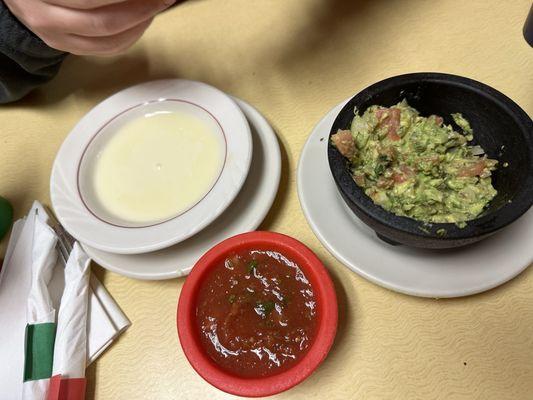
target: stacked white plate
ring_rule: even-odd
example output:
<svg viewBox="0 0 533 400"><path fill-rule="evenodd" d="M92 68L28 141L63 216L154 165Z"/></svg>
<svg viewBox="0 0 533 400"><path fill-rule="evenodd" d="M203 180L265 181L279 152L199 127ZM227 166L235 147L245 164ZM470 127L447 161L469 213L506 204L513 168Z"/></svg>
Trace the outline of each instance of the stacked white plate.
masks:
<svg viewBox="0 0 533 400"><path fill-rule="evenodd" d="M280 180L281 164L279 147L275 133L259 112L242 100L232 98L215 88L203 83L178 79L149 82L126 89L104 100L83 117L66 138L57 155L51 175L51 201L58 219L68 232L78 240L89 255L100 265L110 270L130 277L142 279L168 279L186 275L200 256L212 246L230 236L256 229L265 217L275 197ZM215 179L199 200L187 208L160 220L138 221L109 213L98 199L94 181L99 157L123 126L142 116L172 112L191 114L210 128L220 144L222 160Z"/></svg>

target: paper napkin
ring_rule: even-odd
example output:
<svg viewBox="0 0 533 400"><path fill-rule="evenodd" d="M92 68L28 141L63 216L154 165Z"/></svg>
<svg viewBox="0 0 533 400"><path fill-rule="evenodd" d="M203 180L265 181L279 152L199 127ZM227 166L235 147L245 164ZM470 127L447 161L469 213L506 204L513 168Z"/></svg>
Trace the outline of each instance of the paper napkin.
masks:
<svg viewBox="0 0 533 400"><path fill-rule="evenodd" d="M27 217L14 223L0 276L0 400L20 399L23 393L25 332L28 317L38 322L33 316L46 315L55 328L55 319L51 318L51 309L58 311L61 319L62 298L66 295L65 282L68 269L60 262L55 263L52 276L47 287L47 295L40 284L46 280L46 260L56 260L55 248L51 247L48 234L53 233L46 224L47 219L46 210L36 201ZM86 361L87 365L93 361L131 324L101 283L91 274L89 281L86 326ZM38 308L38 312L30 312L29 299L33 281L33 287L41 288L40 294L31 295L33 300L49 296L50 302L43 302L47 306ZM69 260L77 260L76 265L84 265L84 252L76 245ZM44 274L35 283L32 274L32 265L42 265ZM68 367L65 375L70 376L75 371L80 371L80 365L76 367ZM81 336L74 336L74 342L83 341ZM43 331L52 330L51 325ZM37 256L48 252L48 256ZM35 209L39 210L36 218ZM35 235L36 230L41 233ZM43 342L37 344L42 347ZM58 322L58 335L60 327Z"/></svg>
<svg viewBox="0 0 533 400"><path fill-rule="evenodd" d="M36 207L33 216L29 216L33 220L32 245L30 253L31 259L31 282L27 302L26 317L27 323L25 331L23 390L23 399L28 400L46 399L48 391L49 381L52 371L55 338L56 334L56 311L49 290L49 285L53 276L57 259L57 253L56 248L57 238L54 232L46 223L43 216L38 216Z"/></svg>
<svg viewBox="0 0 533 400"><path fill-rule="evenodd" d="M61 298L57 326L57 331L55 340L52 376L47 400L58 400L66 397L70 400L84 399L86 383L85 377L87 338L87 322L88 300L90 268L90 259L76 242L65 267L65 282L63 294Z"/></svg>

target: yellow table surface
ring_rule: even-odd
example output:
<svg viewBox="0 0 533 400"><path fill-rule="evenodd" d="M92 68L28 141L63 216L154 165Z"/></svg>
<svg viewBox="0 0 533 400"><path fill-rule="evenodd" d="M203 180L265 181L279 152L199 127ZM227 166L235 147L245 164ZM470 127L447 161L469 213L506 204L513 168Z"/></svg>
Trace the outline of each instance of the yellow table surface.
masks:
<svg viewBox="0 0 533 400"><path fill-rule="evenodd" d="M370 283L342 266L318 242L304 218L297 200L295 174L299 154L312 127L332 106L370 84L388 76L415 71L441 71L467 76L485 82L513 98L527 112L533 116L533 50L524 41L521 30L531 3L527 0L500 1L490 0L367 0L199 0L186 3L159 16L139 43L126 54L112 58L68 57L56 79L21 102L0 108L0 194L12 200L18 218L27 212L34 198L49 204L49 177L54 156L67 133L88 110L109 95L132 84L160 78L184 78L205 81L256 106L274 126L282 146L283 176L275 204L260 228L290 234L310 246L326 264L335 283L339 300L339 329L332 351L314 375L297 387L276 397L283 399L533 399L533 269L529 269L505 285L480 295L450 300L431 300L400 295ZM176 304L184 279L155 282L132 280L97 267L93 268L131 320L133 326L88 369L88 399L214 399L233 398L204 382L190 367L179 346L175 323Z"/></svg>

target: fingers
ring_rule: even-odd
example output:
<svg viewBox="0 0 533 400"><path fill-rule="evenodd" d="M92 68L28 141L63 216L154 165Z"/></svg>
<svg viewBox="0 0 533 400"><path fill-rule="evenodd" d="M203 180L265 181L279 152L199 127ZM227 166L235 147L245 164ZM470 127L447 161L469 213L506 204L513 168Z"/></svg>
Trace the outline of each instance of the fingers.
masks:
<svg viewBox="0 0 533 400"><path fill-rule="evenodd" d="M77 55L89 55L108 56L120 53L126 50L130 47L140 38L153 20L149 19L123 32L113 35L105 37L89 37L72 34L54 35L42 39L51 47Z"/></svg>
<svg viewBox="0 0 533 400"><path fill-rule="evenodd" d="M15 16L46 43L53 48L81 55L106 55L118 53L126 49L139 39L150 24L154 16L177 0L51 0L3 0ZM86 9L76 9L80 4L85 5ZM64 7L63 4L67 4L72 7Z"/></svg>
<svg viewBox="0 0 533 400"><path fill-rule="evenodd" d="M128 0L44 0L44 2L53 5L68 8L83 10L93 9L113 4L122 2L126 2Z"/></svg>
<svg viewBox="0 0 533 400"><path fill-rule="evenodd" d="M168 7L168 0L131 0L129 1L113 4L107 6L89 10L78 10L60 7L51 7L47 19L49 21L54 21L54 26L49 26L47 30L52 30L92 37L105 37L117 34L128 30L153 17Z"/></svg>

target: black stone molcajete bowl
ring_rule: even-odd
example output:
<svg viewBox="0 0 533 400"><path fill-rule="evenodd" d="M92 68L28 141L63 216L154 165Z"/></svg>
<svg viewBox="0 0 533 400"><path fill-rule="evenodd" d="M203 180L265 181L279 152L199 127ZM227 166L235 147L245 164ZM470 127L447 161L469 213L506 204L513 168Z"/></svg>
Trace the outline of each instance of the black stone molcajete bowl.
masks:
<svg viewBox="0 0 533 400"><path fill-rule="evenodd" d="M331 128L330 137L340 129L349 129L356 107L360 114L372 105L393 106L404 98L425 117L434 114L443 116L445 123L454 125L451 113L460 112L468 119L474 131L473 143L481 145L489 157L500 161L497 170L493 172L492 181L498 193L483 213L477 218L468 222L466 227L460 228L453 224L434 224L428 225L410 218L395 215L375 204L352 179L347 161L330 142L328 148L329 165L338 189L347 205L358 217L375 231L380 238L390 243L425 248L453 248L473 243L489 236L517 219L529 209L533 202L533 123L530 117L513 101L498 91L482 83L462 77L438 73L414 73L390 78L372 85L356 95L342 108ZM441 228L447 233L441 236L436 233ZM509 167L502 167L506 161Z"/></svg>

